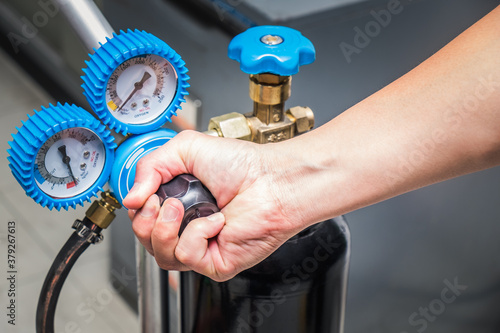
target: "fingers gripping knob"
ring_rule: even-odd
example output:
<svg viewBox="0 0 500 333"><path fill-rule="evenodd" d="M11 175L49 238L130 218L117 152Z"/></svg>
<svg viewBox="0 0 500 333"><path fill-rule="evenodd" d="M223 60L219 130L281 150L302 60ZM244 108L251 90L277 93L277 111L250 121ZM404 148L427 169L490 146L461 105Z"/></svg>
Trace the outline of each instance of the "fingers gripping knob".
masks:
<svg viewBox="0 0 500 333"><path fill-rule="evenodd" d="M176 177L169 182L160 186L160 187L156 193L160 199L161 206L167 198L176 198L180 200L184 207L185 213L180 229L179 234L181 234L188 223L194 219L201 217L206 217L219 211L217 204L215 199L205 186L194 176L188 174L184 174Z"/></svg>
<svg viewBox="0 0 500 333"><path fill-rule="evenodd" d="M260 26L251 28L235 37L230 43L228 53L229 58L240 62L240 67L243 72L250 74L270 73L283 76L288 76L296 74L299 70L300 66L312 63L315 59L315 50L311 41L305 37L298 31L287 27L275 26Z"/></svg>

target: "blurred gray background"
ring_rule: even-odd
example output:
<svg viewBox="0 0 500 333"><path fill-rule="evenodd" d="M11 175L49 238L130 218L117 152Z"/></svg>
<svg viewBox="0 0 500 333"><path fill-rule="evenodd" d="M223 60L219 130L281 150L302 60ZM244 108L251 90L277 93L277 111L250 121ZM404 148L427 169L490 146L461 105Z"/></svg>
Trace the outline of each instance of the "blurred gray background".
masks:
<svg viewBox="0 0 500 333"><path fill-rule="evenodd" d="M201 0L99 0L98 4L114 29L143 29L163 39L183 57L190 71L190 94L201 101L196 122L198 130L205 130L210 117L234 111L247 112L251 110L247 75L241 72L237 63L227 58L227 46L234 35L255 24L279 24L298 29L315 44L318 61L302 68L294 78L291 97L286 106L309 106L315 111L317 127L410 70L438 50L489 11L500 4L499 0L328 0L303 1ZM500 321L496 308L500 303L500 241L500 169L496 168L431 186L346 215L352 234L352 249L346 317L346 333L478 332L491 333L500 331ZM0 26L3 49L49 97L49 101L74 102L89 109L81 92L79 76L87 53L61 15L54 15L34 39L15 50L6 35L22 26L22 17L31 17L42 9L37 1L1 0L0 5ZM133 238L126 215L122 212L109 233L110 276L124 267L135 268ZM343 42L354 46L355 28L364 29L368 23L375 21L372 11L378 12L396 4L402 11L391 16L391 21L371 37L369 44L347 58L340 48ZM440 307L443 290L451 283L462 286L453 302ZM134 308L133 283L119 293ZM0 107L13 98L0 91ZM70 234L69 225L60 225Z"/></svg>

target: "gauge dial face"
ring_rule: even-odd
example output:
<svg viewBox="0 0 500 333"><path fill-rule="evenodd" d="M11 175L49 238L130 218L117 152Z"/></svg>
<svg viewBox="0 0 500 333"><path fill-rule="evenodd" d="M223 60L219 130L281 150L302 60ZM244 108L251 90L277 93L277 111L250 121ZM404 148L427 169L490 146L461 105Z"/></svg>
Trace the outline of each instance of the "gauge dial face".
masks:
<svg viewBox="0 0 500 333"><path fill-rule="evenodd" d="M89 129L78 127L63 130L50 137L42 146L37 153L34 168L35 181L39 188L48 195L54 198L69 198L77 195L88 189L97 181L103 170L106 157L106 152L105 147L99 136Z"/></svg>
<svg viewBox="0 0 500 333"><path fill-rule="evenodd" d="M177 88L177 74L172 64L162 57L154 54L150 54L132 58L122 63L112 74L107 82L106 93L106 103L111 115L115 117L118 121L129 124L144 124L152 121L162 115L163 111L170 105L175 96Z"/></svg>

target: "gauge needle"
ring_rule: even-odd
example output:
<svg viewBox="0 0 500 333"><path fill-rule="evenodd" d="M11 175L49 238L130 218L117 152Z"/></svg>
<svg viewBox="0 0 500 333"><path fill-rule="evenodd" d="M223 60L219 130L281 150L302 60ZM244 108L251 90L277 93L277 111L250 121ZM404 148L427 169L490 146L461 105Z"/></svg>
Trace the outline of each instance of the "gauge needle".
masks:
<svg viewBox="0 0 500 333"><path fill-rule="evenodd" d="M135 93L143 88L143 84L152 76L146 71L143 75L142 79L134 84L134 89L125 101L118 109L117 111L120 111L127 102L132 98Z"/></svg>
<svg viewBox="0 0 500 333"><path fill-rule="evenodd" d="M65 145L63 145L58 148L58 149L60 153L61 153L63 158L62 160L64 164L66 164L69 170L70 175L73 179L76 186L77 184L77 180L74 175L71 168L70 163L70 158L67 154Z"/></svg>

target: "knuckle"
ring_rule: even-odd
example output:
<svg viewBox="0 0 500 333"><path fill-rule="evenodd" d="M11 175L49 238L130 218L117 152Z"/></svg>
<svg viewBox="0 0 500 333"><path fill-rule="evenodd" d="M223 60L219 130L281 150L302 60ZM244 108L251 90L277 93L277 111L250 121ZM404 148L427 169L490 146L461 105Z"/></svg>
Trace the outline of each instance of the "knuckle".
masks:
<svg viewBox="0 0 500 333"><path fill-rule="evenodd" d="M174 269L177 265L175 261L169 260L164 257L159 255L156 252L155 256L155 260L160 268L164 269L165 270L170 270Z"/></svg>
<svg viewBox="0 0 500 333"><path fill-rule="evenodd" d="M191 232L195 232L197 235L200 234L204 234L204 230L206 226L206 222L205 218L199 218L190 222L186 227L186 228L190 226L190 228Z"/></svg>
<svg viewBox="0 0 500 333"><path fill-rule="evenodd" d="M151 236L155 238L158 242L163 243L171 242L173 240L177 238L177 234L165 226L161 223L156 223L153 229Z"/></svg>
<svg viewBox="0 0 500 333"><path fill-rule="evenodd" d="M216 275L218 276L214 276L210 278L216 282L220 282L219 283L228 281L231 278L229 277L225 277L220 275Z"/></svg>
<svg viewBox="0 0 500 333"><path fill-rule="evenodd" d="M217 279L219 279L221 280L217 282L222 282L228 280L233 276L235 275L234 271L225 267L218 269L218 274Z"/></svg>
<svg viewBox="0 0 500 333"><path fill-rule="evenodd" d="M151 228L146 227L142 224L136 221L132 223L132 229L136 236L140 239L145 239L150 237L151 235Z"/></svg>
<svg viewBox="0 0 500 333"><path fill-rule="evenodd" d="M179 140L181 141L185 139L191 138L197 135L197 132L195 131L189 130L185 130L183 131L182 131L177 135L174 138L175 141Z"/></svg>
<svg viewBox="0 0 500 333"><path fill-rule="evenodd" d="M187 252L183 250L181 246L177 246L174 253L177 260L182 263L188 266L191 266L189 265L192 258Z"/></svg>

